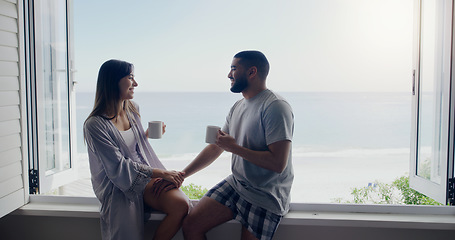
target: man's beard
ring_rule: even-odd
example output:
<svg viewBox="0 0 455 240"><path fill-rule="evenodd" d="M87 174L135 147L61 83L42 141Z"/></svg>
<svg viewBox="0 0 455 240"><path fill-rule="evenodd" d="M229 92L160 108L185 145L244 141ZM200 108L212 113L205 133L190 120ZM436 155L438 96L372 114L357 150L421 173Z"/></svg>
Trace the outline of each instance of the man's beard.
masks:
<svg viewBox="0 0 455 240"><path fill-rule="evenodd" d="M236 79L235 80L234 84L230 89L230 91L234 93L239 93L243 91L247 86L248 88L248 82L246 78L247 77L241 77Z"/></svg>

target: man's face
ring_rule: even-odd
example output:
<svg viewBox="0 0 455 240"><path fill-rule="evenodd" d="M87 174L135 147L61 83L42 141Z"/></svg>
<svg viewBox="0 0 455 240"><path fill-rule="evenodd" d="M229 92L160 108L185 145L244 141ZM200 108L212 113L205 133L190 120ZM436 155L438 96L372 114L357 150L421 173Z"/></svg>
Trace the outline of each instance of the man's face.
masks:
<svg viewBox="0 0 455 240"><path fill-rule="evenodd" d="M240 59L238 58L234 58L231 65L231 69L228 75L228 77L231 81L231 86L230 90L235 93L239 93L241 92L248 87L248 81L246 71L239 63Z"/></svg>

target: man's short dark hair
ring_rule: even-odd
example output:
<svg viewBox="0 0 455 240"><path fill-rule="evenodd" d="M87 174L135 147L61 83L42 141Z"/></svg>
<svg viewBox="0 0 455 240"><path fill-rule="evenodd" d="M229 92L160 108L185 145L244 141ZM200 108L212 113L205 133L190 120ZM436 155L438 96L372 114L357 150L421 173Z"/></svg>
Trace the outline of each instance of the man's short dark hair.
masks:
<svg viewBox="0 0 455 240"><path fill-rule="evenodd" d="M265 79L267 76L270 68L269 63L266 57L262 52L253 50L248 50L250 51L243 51L238 53L233 57L235 58L239 58L239 64L240 64L247 69L254 66L257 68L258 74L260 78Z"/></svg>

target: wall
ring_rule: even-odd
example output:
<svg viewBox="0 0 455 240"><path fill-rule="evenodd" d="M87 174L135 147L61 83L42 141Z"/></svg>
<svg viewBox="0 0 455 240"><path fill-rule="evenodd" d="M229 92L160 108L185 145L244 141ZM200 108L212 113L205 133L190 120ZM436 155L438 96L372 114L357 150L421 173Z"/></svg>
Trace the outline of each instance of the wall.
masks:
<svg viewBox="0 0 455 240"><path fill-rule="evenodd" d="M69 240L91 240L100 239L99 219L95 218L44 217L13 215L10 214L0 219L0 237L2 240L33 239L58 240L62 239ZM344 239L355 240L402 240L406 239L421 240L427 240L452 239L455 235L455 230L437 230L403 229L377 228L367 227L353 227L307 226L281 225L278 229L275 236L274 240L289 240L298 239L313 240L336 239L340 240ZM208 239L225 240L239 239L240 233L240 224L231 222L213 229L208 235ZM152 239L153 234L153 230L157 227L158 221L149 221L146 226L146 239ZM174 239L179 240L183 239L180 231Z"/></svg>

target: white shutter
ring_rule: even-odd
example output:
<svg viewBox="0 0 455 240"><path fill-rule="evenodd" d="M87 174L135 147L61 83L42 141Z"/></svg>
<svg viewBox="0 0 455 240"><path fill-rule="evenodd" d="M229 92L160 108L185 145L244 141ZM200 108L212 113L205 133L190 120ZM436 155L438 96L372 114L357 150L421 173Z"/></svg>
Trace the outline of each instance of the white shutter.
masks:
<svg viewBox="0 0 455 240"><path fill-rule="evenodd" d="M26 203L28 183L25 179L28 179L26 167L27 163L24 157L27 150L24 141L25 133L23 133L24 119L21 104L24 98L21 88L23 80L23 59L21 56L24 50L19 47L24 45L19 40L23 35L23 29L21 25L23 22L21 12L22 7L21 3L13 0L0 0L0 217L1 217L22 206Z"/></svg>

